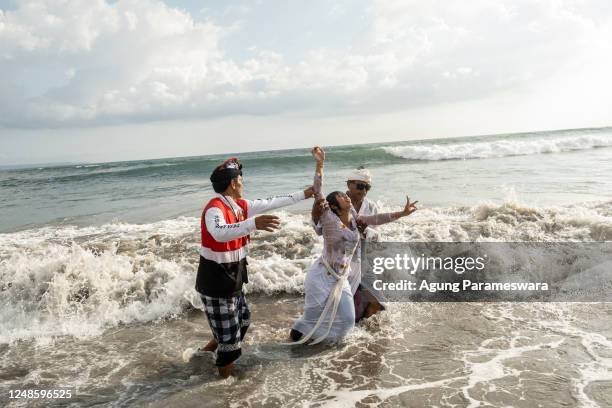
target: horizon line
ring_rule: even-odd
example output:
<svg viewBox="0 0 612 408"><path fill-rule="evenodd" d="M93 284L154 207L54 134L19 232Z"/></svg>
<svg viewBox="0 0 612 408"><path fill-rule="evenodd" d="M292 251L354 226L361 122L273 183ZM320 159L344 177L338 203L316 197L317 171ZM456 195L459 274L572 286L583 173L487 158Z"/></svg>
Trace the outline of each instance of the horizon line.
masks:
<svg viewBox="0 0 612 408"><path fill-rule="evenodd" d="M294 150L301 150L311 148L309 147L295 147L295 148L237 151L220 153L178 156L172 156L145 158L124 160L92 162L78 162L64 161L37 163L31 163L0 165L0 171L15 170L26 170L38 167L42 169L49 168L65 167L79 165L97 165L139 162L144 161L152 161L172 159L184 159L204 157L210 157L237 154L253 154L267 152L284 152ZM344 144L335 144L325 145L322 147L365 146L386 143L418 142L428 140L441 140L484 137L520 135L559 132L584 131L593 130L612 129L612 124L607 126L560 129L553 129L505 133L484 134L426 138L410 140L400 140L379 142Z"/></svg>

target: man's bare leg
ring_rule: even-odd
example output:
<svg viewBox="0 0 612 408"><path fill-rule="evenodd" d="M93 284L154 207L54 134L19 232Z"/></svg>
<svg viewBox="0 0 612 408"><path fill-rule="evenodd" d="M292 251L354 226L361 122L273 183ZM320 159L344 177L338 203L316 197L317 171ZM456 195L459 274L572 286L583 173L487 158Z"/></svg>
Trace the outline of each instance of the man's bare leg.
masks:
<svg viewBox="0 0 612 408"><path fill-rule="evenodd" d="M382 306L379 302L375 301L371 301L368 305L364 314L364 318L368 318L378 313L383 310Z"/></svg>
<svg viewBox="0 0 612 408"><path fill-rule="evenodd" d="M234 365L235 364L231 363L227 365L222 367L218 367L219 375L223 378L225 379L229 377L232 373Z"/></svg>
<svg viewBox="0 0 612 408"><path fill-rule="evenodd" d="M201 349L204 351L211 351L211 352L216 350L218 346L218 342L214 339L212 339Z"/></svg>

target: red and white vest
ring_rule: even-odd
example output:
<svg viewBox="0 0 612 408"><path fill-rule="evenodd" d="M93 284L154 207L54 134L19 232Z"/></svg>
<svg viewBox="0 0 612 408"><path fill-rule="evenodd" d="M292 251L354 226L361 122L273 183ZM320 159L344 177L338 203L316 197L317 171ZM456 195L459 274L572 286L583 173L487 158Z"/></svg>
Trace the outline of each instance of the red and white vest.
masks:
<svg viewBox="0 0 612 408"><path fill-rule="evenodd" d="M239 199L234 202L242 209L242 214L236 214L233 209L224 200L219 197L215 197L209 201L203 210L201 221L201 239L202 247L200 253L206 258L221 263L235 262L246 256L246 246L250 240L250 236L246 236L226 242L219 242L215 240L207 229L205 219L205 215L209 208L215 207L219 209L224 217L226 224L231 224L243 221L248 218L248 212L247 203L244 199Z"/></svg>
<svg viewBox="0 0 612 408"><path fill-rule="evenodd" d="M240 199L235 201L242 210L242 213L236 212L221 197L215 197L209 201L203 210L201 221L201 238L202 246L200 250L201 259L196 280L196 290L201 294L216 297L225 297L234 296L242 291L242 285L248 282L246 266L246 247L250 238L249 235L226 242L219 242L215 240L207 229L205 220L206 212L211 208L215 207L220 210L227 224L234 224L246 220L248 216L247 201Z"/></svg>

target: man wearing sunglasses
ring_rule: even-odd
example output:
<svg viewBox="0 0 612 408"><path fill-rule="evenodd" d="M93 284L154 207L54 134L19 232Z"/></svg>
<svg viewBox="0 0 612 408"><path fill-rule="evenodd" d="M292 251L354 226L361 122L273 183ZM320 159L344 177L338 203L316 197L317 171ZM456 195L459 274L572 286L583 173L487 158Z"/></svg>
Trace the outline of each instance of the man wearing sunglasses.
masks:
<svg viewBox="0 0 612 408"><path fill-rule="evenodd" d="M256 230L272 231L279 228L280 222L278 217L271 215L259 215L267 211L294 204L314 195L312 187L290 194L255 200L243 199L242 165L237 158L231 158L215 168L210 177L215 195L203 209L201 221L201 236L200 261L196 281L196 290L200 294L208 321L214 338L200 351L217 351L216 365L222 378L226 378L231 374L234 362L241 354L241 343L250 324L250 312L242 288L243 284L248 282L246 258L250 234Z"/></svg>
<svg viewBox="0 0 612 408"><path fill-rule="evenodd" d="M349 276L349 281L354 297L356 321L368 317L384 309L382 301L374 296L375 291L370 286L373 281L372 277L361 276L361 268L357 266L351 269L351 276ZM371 187L372 177L370 171L360 166L350 174L347 179L347 189L346 193L351 200L353 206L359 215L376 215L379 211L378 206L371 200L366 197ZM365 251L365 241L378 241L380 233L373 227L362 224L358 224L362 239L362 253ZM327 203L325 199L314 202L312 213L313 224L318 235L322 235L322 229L318 222L321 214ZM354 261L358 261L362 254L355 254Z"/></svg>
<svg viewBox="0 0 612 408"><path fill-rule="evenodd" d="M368 169L361 167L354 171L349 176L347 182L347 194L351 199L353 206L359 215L373 215L378 213L379 208L374 202L366 197L371 187L371 175ZM378 240L379 233L374 228L364 225L359 226L363 238L367 240Z"/></svg>

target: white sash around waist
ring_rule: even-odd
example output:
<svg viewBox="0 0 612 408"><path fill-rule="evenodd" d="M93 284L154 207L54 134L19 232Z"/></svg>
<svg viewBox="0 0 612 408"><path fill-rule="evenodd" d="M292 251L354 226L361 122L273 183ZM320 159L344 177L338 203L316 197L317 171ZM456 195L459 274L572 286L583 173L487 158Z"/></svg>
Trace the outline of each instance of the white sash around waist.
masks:
<svg viewBox="0 0 612 408"><path fill-rule="evenodd" d="M312 330L308 333L304 334L300 340L283 344L290 345L298 345L306 343L314 334L319 327L323 322L331 308L331 315L325 333L312 341L309 345L317 344L327 338L334 320L336 316L338 307L341 299L343 285L345 280L347 279L347 270L350 265L350 261L352 258L352 253L346 265L340 274L334 270L322 255L320 259L330 275L334 277L337 281L330 292L323 310L318 320Z"/></svg>

